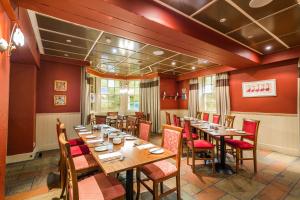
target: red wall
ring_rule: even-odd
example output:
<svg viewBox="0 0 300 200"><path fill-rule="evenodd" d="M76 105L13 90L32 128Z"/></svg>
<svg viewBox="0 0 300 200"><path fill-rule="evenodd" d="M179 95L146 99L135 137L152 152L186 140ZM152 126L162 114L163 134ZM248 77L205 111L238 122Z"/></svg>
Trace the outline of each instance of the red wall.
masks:
<svg viewBox="0 0 300 200"><path fill-rule="evenodd" d="M36 65L22 64L15 63L11 63L10 87L9 114L9 126L8 143L8 147L7 151L8 155L12 155L32 152L34 148L35 144L35 129L36 97L36 75L37 69Z"/></svg>
<svg viewBox="0 0 300 200"><path fill-rule="evenodd" d="M48 61L41 61L41 67L37 74L38 78L37 79L37 113L52 113L75 112L80 112L80 106L81 74L81 67L75 65L63 63ZM53 99L55 94L66 94L67 98L67 106L54 106ZM54 92L54 80L63 80L67 81L67 92Z"/></svg>
<svg viewBox="0 0 300 200"><path fill-rule="evenodd" d="M9 56L7 52L0 54L0 89L1 93L0 104L0 156L0 200L4 200L5 182L5 173L7 145L8 119L9 107L9 77L10 69ZM7 42L9 40L10 22L0 2L0 38L4 38Z"/></svg>
<svg viewBox="0 0 300 200"><path fill-rule="evenodd" d="M250 112L282 113L295 114L297 113L297 76L298 78L297 66L294 61L294 63L290 63L278 64L271 66L262 68L262 66L258 67L235 71L230 73L230 85L231 107L231 111ZM242 82L254 81L263 80L267 79L276 79L277 89L277 96L275 97L242 98Z"/></svg>
<svg viewBox="0 0 300 200"><path fill-rule="evenodd" d="M167 96L175 96L178 91L178 86L175 78L160 78L160 91L161 97L160 104L161 109L178 109L178 100L174 100L174 97L171 98L173 99L165 98L163 101L162 96L162 95L164 91L166 92Z"/></svg>

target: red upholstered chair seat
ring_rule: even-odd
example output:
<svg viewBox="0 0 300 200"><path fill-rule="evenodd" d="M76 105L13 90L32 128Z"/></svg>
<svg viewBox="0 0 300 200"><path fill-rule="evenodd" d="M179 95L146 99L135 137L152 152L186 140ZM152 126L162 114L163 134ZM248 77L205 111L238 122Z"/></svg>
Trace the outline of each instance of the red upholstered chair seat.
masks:
<svg viewBox="0 0 300 200"><path fill-rule="evenodd" d="M192 133L192 139L198 139L199 138L198 134L194 133ZM187 133L184 132L183 135L183 139L187 139L188 136Z"/></svg>
<svg viewBox="0 0 300 200"><path fill-rule="evenodd" d="M148 177L153 180L157 180L168 176L173 174L174 175L176 174L177 170L176 166L169 162L165 160L161 160L163 161L160 161L145 165L141 168L142 172Z"/></svg>
<svg viewBox="0 0 300 200"><path fill-rule="evenodd" d="M73 157L79 156L87 154L91 153L90 152L88 146L84 145L78 145L80 146L76 146L70 147L71 155Z"/></svg>
<svg viewBox="0 0 300 200"><path fill-rule="evenodd" d="M245 141L230 139L226 139L225 142L229 145L235 148L244 149L251 149L255 146L254 145L249 143Z"/></svg>
<svg viewBox="0 0 300 200"><path fill-rule="evenodd" d="M205 140L195 140L193 141L194 143L194 148L201 149L201 148L203 149L207 149L214 148L214 145L211 143ZM187 144L189 147L190 148L192 148L192 144L190 140Z"/></svg>
<svg viewBox="0 0 300 200"><path fill-rule="evenodd" d="M100 173L82 180L78 182L78 187L79 199L82 200L97 200L106 200L117 199L125 195L125 190L122 185L123 184L120 184L116 178L110 176L106 176L104 173ZM70 190L70 196L72 200L72 190Z"/></svg>
<svg viewBox="0 0 300 200"><path fill-rule="evenodd" d="M73 160L76 172L77 171L79 171L95 167L99 166L98 165L96 161L92 155L91 154L88 154L79 156L73 158Z"/></svg>
<svg viewBox="0 0 300 200"><path fill-rule="evenodd" d="M74 138L76 139L71 139L67 141L69 142L70 146L74 146L83 145L84 143L84 141L83 140L79 138Z"/></svg>

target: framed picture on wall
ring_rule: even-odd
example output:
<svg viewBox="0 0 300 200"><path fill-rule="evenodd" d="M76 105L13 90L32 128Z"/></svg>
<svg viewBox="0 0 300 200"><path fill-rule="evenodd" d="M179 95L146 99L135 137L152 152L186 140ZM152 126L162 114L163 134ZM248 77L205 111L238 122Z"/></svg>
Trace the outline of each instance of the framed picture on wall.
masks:
<svg viewBox="0 0 300 200"><path fill-rule="evenodd" d="M57 91L67 91L67 81L59 80L55 80L54 83L54 90Z"/></svg>
<svg viewBox="0 0 300 200"><path fill-rule="evenodd" d="M266 80L250 82L243 82L242 85L242 93L243 97L261 97L276 96L276 80L274 79L269 79L271 80Z"/></svg>
<svg viewBox="0 0 300 200"><path fill-rule="evenodd" d="M54 105L57 106L65 106L67 101L67 99L66 95L54 95Z"/></svg>

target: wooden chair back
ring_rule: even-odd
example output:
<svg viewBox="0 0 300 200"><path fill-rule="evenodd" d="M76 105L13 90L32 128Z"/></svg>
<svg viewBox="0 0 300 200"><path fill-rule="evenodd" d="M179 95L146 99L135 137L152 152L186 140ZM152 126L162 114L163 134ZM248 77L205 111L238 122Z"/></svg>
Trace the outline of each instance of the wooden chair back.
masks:
<svg viewBox="0 0 300 200"><path fill-rule="evenodd" d="M234 120L235 120L235 116L227 115L225 115L224 124L223 123L224 126L229 128L233 128Z"/></svg>
<svg viewBox="0 0 300 200"><path fill-rule="evenodd" d="M176 158L176 166L179 171L180 169L180 165L182 150L182 130L184 130L180 127L173 126L165 124L166 125L163 125L162 135L163 133L162 143L162 147L170 151L175 153L176 155L175 160Z"/></svg>
<svg viewBox="0 0 300 200"><path fill-rule="evenodd" d="M72 200L79 200L78 183L77 176L73 160L71 154L70 149L70 145L67 141L64 134L62 132L59 137L60 144L62 151L63 157L63 161L65 165L66 169L67 176L66 177L67 199L69 199L70 195L70 191L68 190L72 190Z"/></svg>
<svg viewBox="0 0 300 200"><path fill-rule="evenodd" d="M150 137L151 129L152 122L143 120L142 119L139 123L139 138L146 141L149 141Z"/></svg>
<svg viewBox="0 0 300 200"><path fill-rule="evenodd" d="M189 141L193 141L192 136L192 134L190 130L191 122L190 120L184 120L184 128L183 129L185 134L186 132L186 140Z"/></svg>
<svg viewBox="0 0 300 200"><path fill-rule="evenodd" d="M106 122L107 120L105 115L96 115L95 118L96 124L106 124Z"/></svg>
<svg viewBox="0 0 300 200"><path fill-rule="evenodd" d="M201 120L202 112L196 112L196 118L200 120Z"/></svg>
<svg viewBox="0 0 300 200"><path fill-rule="evenodd" d="M146 118L147 121L151 121L150 117L150 113L147 113Z"/></svg>
<svg viewBox="0 0 300 200"><path fill-rule="evenodd" d="M242 127L243 131L245 131L247 134L251 134L242 138L247 139L253 141L256 148L257 142L258 130L260 122L259 120L245 119L243 119L243 129Z"/></svg>
<svg viewBox="0 0 300 200"><path fill-rule="evenodd" d="M173 116L173 124L176 126L178 126L177 121L177 117L174 113Z"/></svg>
<svg viewBox="0 0 300 200"><path fill-rule="evenodd" d="M213 122L212 123L217 124L221 123L220 122L221 115L217 114L213 114Z"/></svg>
<svg viewBox="0 0 300 200"><path fill-rule="evenodd" d="M92 113L88 115L87 118L87 124L94 125L92 124L96 124L96 118L94 114L95 113Z"/></svg>
<svg viewBox="0 0 300 200"><path fill-rule="evenodd" d="M171 122L170 113L166 112L166 123L167 125L171 125Z"/></svg>
<svg viewBox="0 0 300 200"><path fill-rule="evenodd" d="M181 120L181 118L177 116L177 125L178 127L182 127Z"/></svg>
<svg viewBox="0 0 300 200"><path fill-rule="evenodd" d="M209 121L209 113L203 113L202 120L205 121Z"/></svg>
<svg viewBox="0 0 300 200"><path fill-rule="evenodd" d="M128 133L135 134L137 124L138 118L134 116L128 116L126 122L126 129Z"/></svg>
<svg viewBox="0 0 300 200"><path fill-rule="evenodd" d="M135 116L139 119L144 120L146 120L146 117L144 113L142 112L135 112Z"/></svg>

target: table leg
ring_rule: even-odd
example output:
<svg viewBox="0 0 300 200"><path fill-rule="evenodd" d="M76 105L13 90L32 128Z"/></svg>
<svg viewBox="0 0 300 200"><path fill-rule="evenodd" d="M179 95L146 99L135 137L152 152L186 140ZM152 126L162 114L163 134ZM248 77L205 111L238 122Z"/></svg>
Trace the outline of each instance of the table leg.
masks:
<svg viewBox="0 0 300 200"><path fill-rule="evenodd" d="M229 174L233 174L233 171L230 166L226 165L226 149L225 138L226 137L222 136L220 138L220 163L217 163L216 166L216 171L219 173Z"/></svg>
<svg viewBox="0 0 300 200"><path fill-rule="evenodd" d="M127 170L126 173L126 200L133 200L133 169L129 169L131 170Z"/></svg>

